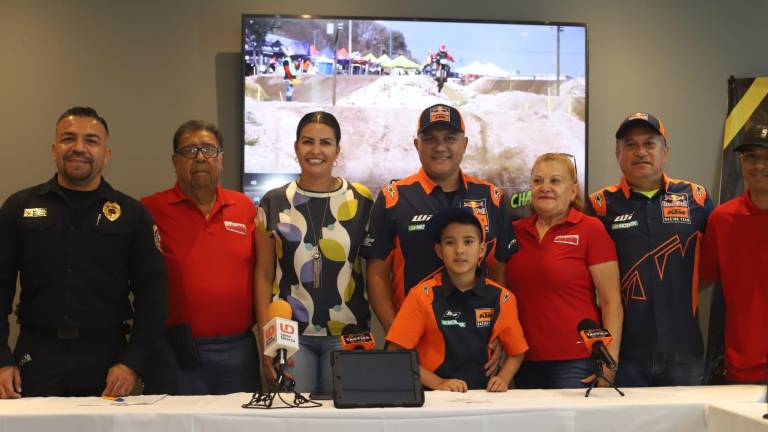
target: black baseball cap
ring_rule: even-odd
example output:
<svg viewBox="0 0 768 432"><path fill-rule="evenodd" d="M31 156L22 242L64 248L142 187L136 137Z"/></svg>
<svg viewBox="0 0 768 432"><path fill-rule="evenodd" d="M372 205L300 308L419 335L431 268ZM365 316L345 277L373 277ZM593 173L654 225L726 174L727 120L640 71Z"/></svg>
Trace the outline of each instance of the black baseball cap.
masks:
<svg viewBox="0 0 768 432"><path fill-rule="evenodd" d="M653 129L666 140L668 139L664 125L659 118L651 114L643 112L638 112L631 114L624 119L618 129L615 135L616 139L622 138L630 128L639 125L645 125L650 127Z"/></svg>
<svg viewBox="0 0 768 432"><path fill-rule="evenodd" d="M485 241L485 231L481 223L474 214L471 208L467 207L451 207L440 211L431 218L427 223L425 229L430 239L436 244L440 242L441 235L445 227L451 223L456 223L476 226L481 234L481 241Z"/></svg>
<svg viewBox="0 0 768 432"><path fill-rule="evenodd" d="M437 104L424 109L419 118L417 133L420 134L430 127L434 125L442 124L450 126L461 132L465 132L465 127L463 119L460 113L456 108L443 104Z"/></svg>
<svg viewBox="0 0 768 432"><path fill-rule="evenodd" d="M768 124L754 124L756 125L749 126L745 132L741 143L732 150L735 152L742 152L753 146L758 146L768 148Z"/></svg>

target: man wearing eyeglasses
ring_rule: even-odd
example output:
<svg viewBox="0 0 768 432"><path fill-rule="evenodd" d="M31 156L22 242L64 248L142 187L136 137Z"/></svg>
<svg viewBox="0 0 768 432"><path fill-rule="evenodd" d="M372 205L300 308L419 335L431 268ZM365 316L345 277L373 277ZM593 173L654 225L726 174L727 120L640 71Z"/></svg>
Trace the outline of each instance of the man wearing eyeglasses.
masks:
<svg viewBox="0 0 768 432"><path fill-rule="evenodd" d="M9 197L0 210L0 379L0 399L39 396L126 396L149 366L148 357L162 334L167 292L162 257L153 242L153 222L148 212L134 199L113 189L101 175L111 156L107 122L91 107L73 107L64 112L57 121L51 153L58 172L47 182L18 192ZM21 329L13 354L8 346L9 320L18 277L22 291L17 313ZM127 321L133 319L129 342Z"/></svg>
<svg viewBox="0 0 768 432"><path fill-rule="evenodd" d="M145 393L193 395L257 391L259 386L259 357L251 328L254 324L254 275L255 257L254 234L256 211L254 204L242 193L222 188L219 183L223 165L223 136L214 124L193 119L181 125L173 136L173 163L178 181L173 188L146 197L141 200L156 220L159 228L156 240L163 253L168 274L169 296L167 328L167 342L157 352L155 365L146 378Z"/></svg>
<svg viewBox="0 0 768 432"><path fill-rule="evenodd" d="M621 361L615 383L620 387L702 385L704 369L703 341L698 322L698 269L700 241L713 205L705 188L691 182L669 178L664 172L669 153L667 134L662 122L651 114L639 112L626 117L616 132L616 157L623 176L618 184L602 189L590 195L591 211L602 221L616 245L619 262L622 292L625 310L621 346Z"/></svg>
<svg viewBox="0 0 768 432"><path fill-rule="evenodd" d="M768 124L753 124L747 128L743 142L732 150L740 154L745 190L742 195L721 205L711 213L704 241L701 265L701 278L703 282L720 281L725 303L725 354L726 380L730 383L753 383L766 384L768 368Z"/></svg>

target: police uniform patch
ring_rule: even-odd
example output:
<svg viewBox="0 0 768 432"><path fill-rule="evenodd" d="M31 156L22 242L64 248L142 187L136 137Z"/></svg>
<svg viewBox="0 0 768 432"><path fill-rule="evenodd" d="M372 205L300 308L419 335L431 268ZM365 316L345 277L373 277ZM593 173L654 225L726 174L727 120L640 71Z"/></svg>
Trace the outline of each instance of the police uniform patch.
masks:
<svg viewBox="0 0 768 432"><path fill-rule="evenodd" d="M161 244L161 237L158 226L155 224L153 224L153 237L154 243L158 251L159 251L162 255L163 251Z"/></svg>
<svg viewBox="0 0 768 432"><path fill-rule="evenodd" d="M25 208L23 212L23 217L25 218L29 218L46 217L47 215L47 208Z"/></svg>
<svg viewBox="0 0 768 432"><path fill-rule="evenodd" d="M113 222L118 219L121 215L121 208L119 204L115 202L107 201L102 208L102 212L107 219Z"/></svg>
<svg viewBox="0 0 768 432"><path fill-rule="evenodd" d="M682 223L691 224L690 211L688 196L686 193L666 193L660 201L661 205L663 223Z"/></svg>

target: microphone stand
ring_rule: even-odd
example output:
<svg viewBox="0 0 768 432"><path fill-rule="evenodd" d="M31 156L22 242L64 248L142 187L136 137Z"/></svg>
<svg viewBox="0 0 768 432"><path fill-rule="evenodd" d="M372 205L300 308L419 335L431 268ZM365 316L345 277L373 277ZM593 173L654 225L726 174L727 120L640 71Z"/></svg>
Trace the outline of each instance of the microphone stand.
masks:
<svg viewBox="0 0 768 432"><path fill-rule="evenodd" d="M599 355L594 355L597 353L593 353L592 359L593 363L593 370L595 375L595 379L590 383L587 389L585 394L585 398L589 397L592 390L597 384L600 379L602 379L608 383L611 387L623 397L626 395L616 386L614 382L607 378L604 373L603 370L605 363L600 357Z"/></svg>
<svg viewBox="0 0 768 432"><path fill-rule="evenodd" d="M270 391L266 393L259 392L253 394L251 400L242 406L242 408L268 409L291 408L312 408L321 406L323 404L307 398L295 391L295 381L285 374L286 356L285 350L279 350L275 360L277 364L277 380L271 387ZM293 393L294 397L292 403L283 398L282 393ZM279 398L286 406L273 406L275 397Z"/></svg>

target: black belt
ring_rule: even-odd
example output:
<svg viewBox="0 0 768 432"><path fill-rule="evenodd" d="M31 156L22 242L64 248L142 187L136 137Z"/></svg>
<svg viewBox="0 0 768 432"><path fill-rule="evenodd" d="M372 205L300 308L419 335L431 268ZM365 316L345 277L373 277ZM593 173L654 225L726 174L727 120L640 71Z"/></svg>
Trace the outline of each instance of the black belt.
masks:
<svg viewBox="0 0 768 432"><path fill-rule="evenodd" d="M110 325L102 327L75 327L71 326L53 327L30 325L22 325L21 332L29 335L59 339L77 339L97 337L102 337L119 335L123 336L129 333L130 326L124 323L119 325Z"/></svg>

